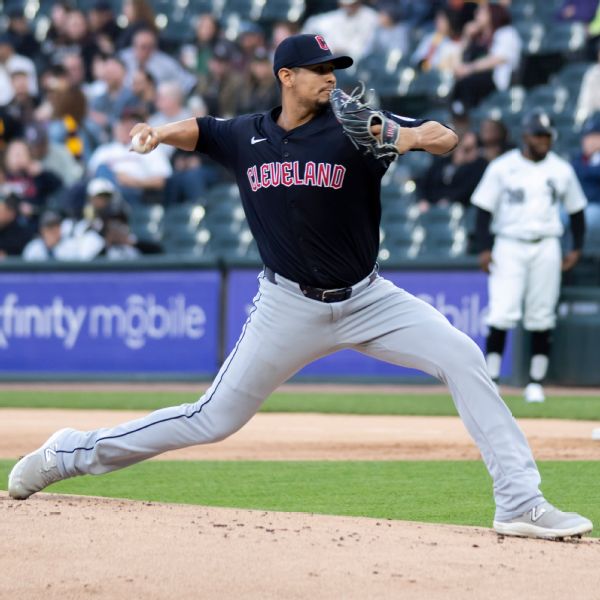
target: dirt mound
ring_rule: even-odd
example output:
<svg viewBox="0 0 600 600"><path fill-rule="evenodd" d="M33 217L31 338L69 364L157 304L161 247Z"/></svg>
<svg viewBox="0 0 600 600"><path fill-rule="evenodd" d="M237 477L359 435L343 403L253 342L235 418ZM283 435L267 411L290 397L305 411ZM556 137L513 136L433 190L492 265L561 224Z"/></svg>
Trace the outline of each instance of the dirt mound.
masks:
<svg viewBox="0 0 600 600"><path fill-rule="evenodd" d="M276 513L40 494L24 502L12 500L0 491L0 520L2 524L0 586L2 598L83 599L156 599L239 598L263 600L309 598L393 598L463 600L467 598L510 599L595 598L600 584L600 543L596 540L565 543L503 538L486 529L292 513Z"/></svg>

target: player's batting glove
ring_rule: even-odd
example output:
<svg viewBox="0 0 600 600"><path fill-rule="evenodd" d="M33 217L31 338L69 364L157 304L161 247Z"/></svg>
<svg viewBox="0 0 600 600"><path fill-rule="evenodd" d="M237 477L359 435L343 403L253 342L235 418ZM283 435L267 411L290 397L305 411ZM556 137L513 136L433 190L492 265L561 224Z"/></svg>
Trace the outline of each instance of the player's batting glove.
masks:
<svg viewBox="0 0 600 600"><path fill-rule="evenodd" d="M398 123L387 117L380 111L374 109L364 102L365 88L363 84L349 95L339 88L332 90L330 97L330 102L334 113L344 132L357 148L368 154L373 154L376 158L392 160L399 154L396 145L399 139L401 127ZM371 127L375 125L381 125L381 132L377 136L372 133Z"/></svg>

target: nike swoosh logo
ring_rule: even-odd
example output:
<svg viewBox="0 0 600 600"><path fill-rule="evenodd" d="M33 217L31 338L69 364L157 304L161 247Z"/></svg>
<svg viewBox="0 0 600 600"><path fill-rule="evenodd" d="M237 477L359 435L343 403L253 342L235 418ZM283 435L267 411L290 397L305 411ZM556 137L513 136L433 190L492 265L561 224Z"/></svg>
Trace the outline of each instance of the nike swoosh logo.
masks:
<svg viewBox="0 0 600 600"><path fill-rule="evenodd" d="M269 138L255 138L253 135L250 141L252 145L264 141L265 141Z"/></svg>

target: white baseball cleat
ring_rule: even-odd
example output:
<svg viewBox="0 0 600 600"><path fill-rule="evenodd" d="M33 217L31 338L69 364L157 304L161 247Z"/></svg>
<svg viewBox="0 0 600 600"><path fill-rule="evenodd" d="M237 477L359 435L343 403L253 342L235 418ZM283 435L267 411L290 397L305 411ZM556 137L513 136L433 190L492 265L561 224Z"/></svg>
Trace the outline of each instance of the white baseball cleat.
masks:
<svg viewBox="0 0 600 600"><path fill-rule="evenodd" d="M543 388L540 383L531 382L525 387L524 392L524 397L526 402L531 403L541 403L545 401L545 396Z"/></svg>
<svg viewBox="0 0 600 600"><path fill-rule="evenodd" d="M59 438L73 429L61 429L53 434L40 448L25 456L14 466L9 475L8 484L8 492L11 497L17 499L25 499L51 484L64 478L60 473L57 467L57 459L56 452Z"/></svg>
<svg viewBox="0 0 600 600"><path fill-rule="evenodd" d="M566 513L559 510L549 503L545 501L526 512L521 516L506 522L502 521L493 521L493 527L496 532L503 535L549 539L560 539L568 537L580 537L584 534L592 531L593 525L590 520L576 513Z"/></svg>

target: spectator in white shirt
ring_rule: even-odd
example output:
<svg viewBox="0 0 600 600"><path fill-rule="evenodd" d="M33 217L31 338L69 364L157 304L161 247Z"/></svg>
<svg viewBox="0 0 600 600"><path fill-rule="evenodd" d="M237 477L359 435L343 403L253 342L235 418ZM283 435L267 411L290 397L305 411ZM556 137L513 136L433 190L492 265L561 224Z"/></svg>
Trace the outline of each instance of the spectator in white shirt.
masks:
<svg viewBox="0 0 600 600"><path fill-rule="evenodd" d="M29 89L30 95L35 98L38 94L37 75L35 66L32 60L24 56L16 54L14 50L14 43L11 34L5 32L0 35L0 106L4 106L13 100L14 92L11 81L11 73L16 72L26 73L28 77Z"/></svg>
<svg viewBox="0 0 600 600"><path fill-rule="evenodd" d="M61 215L53 211L47 211L40 216L39 225L39 236L31 240L24 248L22 254L22 258L27 261L43 261L58 258L55 252L60 245L62 236L61 231L61 227L62 219Z"/></svg>
<svg viewBox="0 0 600 600"><path fill-rule="evenodd" d="M187 119L192 117L192 113L184 104L184 94L178 82L174 81L167 81L158 85L156 96L156 107L158 110L148 119L148 123L153 127L157 127L164 124ZM165 150L170 157L174 152L176 147L168 146Z"/></svg>
<svg viewBox="0 0 600 600"><path fill-rule="evenodd" d="M347 54L359 61L365 54L377 29L379 22L379 15L373 8L363 5L360 0L338 0L338 9L310 17L306 22L301 33L315 33L323 35L334 54Z"/></svg>
<svg viewBox="0 0 600 600"><path fill-rule="evenodd" d="M61 225L61 241L54 253L54 257L60 260L83 261L91 260L101 255L105 250L105 239L102 234L106 216L117 209L125 213L128 208L119 195L116 186L109 180L102 178L94 178L88 182L86 189L86 203L83 208L83 215L81 219L65 219Z"/></svg>
<svg viewBox="0 0 600 600"><path fill-rule="evenodd" d="M597 43L597 58L598 62L590 67L584 74L579 93L576 112L576 121L581 124L589 117L600 110L600 42Z"/></svg>
<svg viewBox="0 0 600 600"><path fill-rule="evenodd" d="M130 151L130 141L129 132L136 123L146 121L146 116L132 110L126 110L115 124L113 128L114 141L99 146L92 155L88 164L88 172L93 176L106 178L114 182L124 198L130 205L151 201L161 201L167 178L172 174L172 168L166 153L160 148L153 152L146 154L140 154Z"/></svg>

